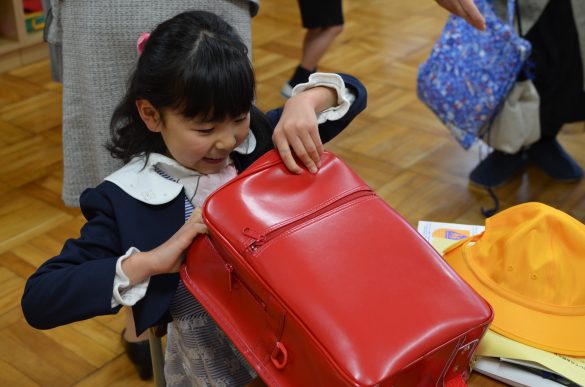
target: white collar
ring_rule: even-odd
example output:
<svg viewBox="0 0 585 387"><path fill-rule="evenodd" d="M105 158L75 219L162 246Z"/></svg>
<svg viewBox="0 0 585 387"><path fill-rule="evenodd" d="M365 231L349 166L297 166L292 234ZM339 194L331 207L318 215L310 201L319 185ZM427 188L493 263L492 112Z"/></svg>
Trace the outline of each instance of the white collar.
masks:
<svg viewBox="0 0 585 387"><path fill-rule="evenodd" d="M158 205L170 202L180 194L184 188L183 184L177 183L162 176L154 169L157 165L163 172L167 173L173 177L179 179L190 176L201 175L196 171L191 170L181 165L173 159L158 153L151 153L146 161L146 156L139 156L135 157L128 163L118 170L107 176L104 180L109 181L116 185L133 198L147 204ZM250 129L248 138L233 151L243 154L250 154L256 147L256 139Z"/></svg>
<svg viewBox="0 0 585 387"><path fill-rule="evenodd" d="M257 142L257 141L251 129L249 129L247 138L237 147L233 150L235 152L246 155L251 153L255 150Z"/></svg>
<svg viewBox="0 0 585 387"><path fill-rule="evenodd" d="M104 179L116 185L133 198L142 202L153 205L158 205L170 202L180 194L183 189L183 185L168 179L157 173L154 167L159 163L181 167L176 161L166 156L156 153L150 153L145 166L146 156L139 156L134 158L128 163Z"/></svg>

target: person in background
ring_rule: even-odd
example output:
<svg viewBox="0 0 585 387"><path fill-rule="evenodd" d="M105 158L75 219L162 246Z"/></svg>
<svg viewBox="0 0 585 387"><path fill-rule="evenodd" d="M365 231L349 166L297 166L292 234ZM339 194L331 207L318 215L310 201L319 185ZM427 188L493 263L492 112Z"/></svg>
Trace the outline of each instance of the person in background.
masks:
<svg viewBox="0 0 585 387"><path fill-rule="evenodd" d="M301 16L302 24L306 31L303 39L301 60L290 79L284 84L281 90L281 95L285 98L289 98L293 89L297 84L306 82L311 74L316 72L319 62L337 37L343 30L344 21L341 0L322 0L318 1L308 0L298 0L298 3Z"/></svg>
<svg viewBox="0 0 585 387"><path fill-rule="evenodd" d="M573 0L523 0L519 2L522 28L527 31L524 37L533 45L530 60L533 64L533 82L540 98L540 108L541 137L539 141L511 155L495 149L470 172L470 182L481 187L497 187L506 183L524 170L527 164L532 164L557 181L567 183L579 182L583 176L583 170L577 163L563 148L556 137L564 124L585 120L585 88L584 71L585 49L585 2ZM496 9L502 18L505 13L506 2L501 0L495 3Z"/></svg>
<svg viewBox="0 0 585 387"><path fill-rule="evenodd" d="M283 108L272 110L265 115L254 106L255 79L247 48L234 28L214 13L189 10L158 25L151 34L142 34L138 46L141 54L124 96L113 113L108 150L125 164L96 187L85 190L79 199L86 221L78 238L66 241L60 254L46 261L27 281L21 303L26 322L39 329L48 329L97 316L117 313L123 306L132 307L136 333L140 334L151 326L167 326L165 377L167 386L240 386L250 382L256 374L181 281L178 272L186 250L197 235L208 232L199 209L210 193L236 176L269 150L276 148L288 170L299 174L304 167L312 173L317 173L324 142L341 132L366 106L366 90L358 80L348 75L316 73L304 84L298 86Z"/></svg>
<svg viewBox="0 0 585 387"><path fill-rule="evenodd" d="M141 32L150 30L161 21L189 9L205 10L219 15L235 27L250 50L251 44L251 19L258 12L259 0L177 0L169 2L147 2L135 0L126 1L110 0L91 2L76 0L44 0L47 17L45 36L50 48L53 79L62 82L63 177L62 198L67 206L78 207L80 194L88 187L95 187L107 176L122 165L121 161L110 156L105 146L109 138L109 124L116 104L122 97L125 91L125 84L136 61L136 38ZM129 311L126 316L127 323L121 339L127 355L136 366L142 379L150 379L152 372L147 332L139 336L134 333L133 315Z"/></svg>

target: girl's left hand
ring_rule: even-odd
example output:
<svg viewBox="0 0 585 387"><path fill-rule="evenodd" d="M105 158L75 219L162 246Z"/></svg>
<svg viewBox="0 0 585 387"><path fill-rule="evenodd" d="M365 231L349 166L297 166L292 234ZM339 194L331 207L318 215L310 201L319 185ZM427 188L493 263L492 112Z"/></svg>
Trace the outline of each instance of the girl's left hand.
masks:
<svg viewBox="0 0 585 387"><path fill-rule="evenodd" d="M149 251L135 253L122 262L122 269L130 281L131 285L138 283L154 275L177 272L179 269L183 259L184 253L191 244L197 235L207 233L207 228L202 219L200 208L196 208L185 224L172 236L167 241L155 248Z"/></svg>
<svg viewBox="0 0 585 387"><path fill-rule="evenodd" d="M337 100L337 95L334 89L323 87L316 87L304 91L289 98L286 102L280 119L276 126L272 139L285 165L291 172L299 174L302 170L294 159L292 152L296 155L311 173L316 173L320 165L320 157L324 150L319 133L316 114L332 106Z"/></svg>

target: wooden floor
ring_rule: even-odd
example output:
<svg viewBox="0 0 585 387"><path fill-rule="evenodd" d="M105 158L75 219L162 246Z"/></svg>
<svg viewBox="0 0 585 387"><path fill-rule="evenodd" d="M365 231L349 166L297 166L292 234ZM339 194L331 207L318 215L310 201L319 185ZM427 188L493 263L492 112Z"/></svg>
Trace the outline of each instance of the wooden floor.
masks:
<svg viewBox="0 0 585 387"><path fill-rule="evenodd" d="M65 239L76 236L83 220L78 209L65 208L60 199L62 171L61 132L61 86L50 81L48 61L41 62L0 75L0 386L130 386L153 385L138 379L119 342L119 334L123 326L123 315L98 318L47 331L35 331L24 322L20 307L20 299L26 278L45 260L58 252ZM350 127L327 147L349 162L355 169L381 196L413 225L422 220L483 224L480 207L491 205L487 195L468 186L467 176L480 157L479 148L463 151L429 110L416 99L415 86L417 67L427 56L443 25L447 14L432 1L368 0L344 0L345 30L323 60L321 70L348 72L360 78L369 89L369 107ZM258 81L258 103L264 110L283 103L278 90L297 64L302 36L296 1L266 0L254 21L253 52ZM585 221L585 182L574 184L555 183L538 170L530 168L510 184L496 191L504 208L526 201L541 201L565 211L581 221ZM585 128L581 123L565 129L560 137L567 149L585 167ZM475 374L471 380L471 386L489 386L498 384Z"/></svg>

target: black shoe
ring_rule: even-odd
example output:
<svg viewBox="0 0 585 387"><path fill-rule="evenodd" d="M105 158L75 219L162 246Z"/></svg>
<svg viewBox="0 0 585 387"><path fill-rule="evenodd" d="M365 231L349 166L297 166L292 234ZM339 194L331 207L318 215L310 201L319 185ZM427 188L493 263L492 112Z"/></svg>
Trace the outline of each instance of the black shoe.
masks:
<svg viewBox="0 0 585 387"><path fill-rule="evenodd" d="M469 178L471 183L484 188L496 188L503 185L513 178L516 174L522 170L526 163L526 157L523 151L518 152L514 154L509 154L496 150L494 150L471 171Z"/></svg>
<svg viewBox="0 0 585 387"><path fill-rule="evenodd" d="M292 87L289 81L286 81L280 91L281 96L286 99L290 98L292 95L293 85Z"/></svg>
<svg viewBox="0 0 585 387"><path fill-rule="evenodd" d="M142 380L148 380L152 378L153 374L149 342L148 340L136 342L129 342L124 337L125 330L123 330L121 336L121 341L127 355L131 361L136 367L139 375Z"/></svg>
<svg viewBox="0 0 585 387"><path fill-rule="evenodd" d="M527 151L528 159L553 179L563 182L578 182L583 176L583 170L570 155L569 156L556 139L546 139L538 142L529 147Z"/></svg>

